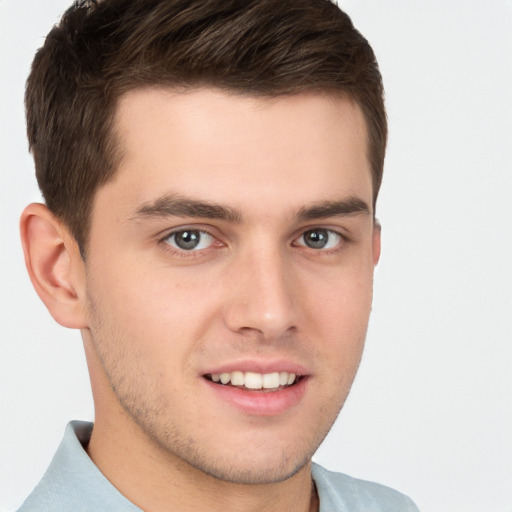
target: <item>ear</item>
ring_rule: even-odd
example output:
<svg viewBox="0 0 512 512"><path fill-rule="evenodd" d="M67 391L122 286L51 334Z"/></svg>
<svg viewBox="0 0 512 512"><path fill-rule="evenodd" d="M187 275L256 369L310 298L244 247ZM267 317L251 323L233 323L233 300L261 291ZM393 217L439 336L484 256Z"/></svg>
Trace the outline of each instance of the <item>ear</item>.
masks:
<svg viewBox="0 0 512 512"><path fill-rule="evenodd" d="M375 218L373 229L373 241L372 239L373 247L373 261L375 267L380 259L381 249L381 232L382 230L380 222Z"/></svg>
<svg viewBox="0 0 512 512"><path fill-rule="evenodd" d="M22 214L20 222L21 237L27 270L34 288L54 319L61 325L71 328L82 328L86 327L84 302L85 298L85 269L77 243L68 230L49 210L45 205L34 203L26 207Z"/></svg>

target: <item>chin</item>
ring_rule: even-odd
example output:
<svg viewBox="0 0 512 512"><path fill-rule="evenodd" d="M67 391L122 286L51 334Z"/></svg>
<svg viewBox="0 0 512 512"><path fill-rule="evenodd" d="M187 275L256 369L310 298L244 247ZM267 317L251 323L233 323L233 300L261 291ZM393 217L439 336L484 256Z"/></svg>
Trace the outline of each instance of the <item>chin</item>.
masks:
<svg viewBox="0 0 512 512"><path fill-rule="evenodd" d="M310 463L310 457L308 456L298 460L289 460L285 455L279 460L275 460L275 457L265 463L257 462L243 458L238 458L236 463L226 464L215 463L211 464L192 464L195 468L208 475L216 479L231 483L249 485L266 485L282 482L294 476Z"/></svg>

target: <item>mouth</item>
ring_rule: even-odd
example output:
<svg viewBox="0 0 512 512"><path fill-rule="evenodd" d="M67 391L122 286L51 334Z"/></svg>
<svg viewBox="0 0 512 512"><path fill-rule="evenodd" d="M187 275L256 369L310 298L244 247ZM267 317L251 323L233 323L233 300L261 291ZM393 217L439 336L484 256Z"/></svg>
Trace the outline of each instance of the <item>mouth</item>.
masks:
<svg viewBox="0 0 512 512"><path fill-rule="evenodd" d="M276 372L264 374L254 372L235 371L216 374L205 374L204 378L218 385L233 387L245 390L269 392L273 392L289 388L299 383L303 377L294 373L288 372Z"/></svg>

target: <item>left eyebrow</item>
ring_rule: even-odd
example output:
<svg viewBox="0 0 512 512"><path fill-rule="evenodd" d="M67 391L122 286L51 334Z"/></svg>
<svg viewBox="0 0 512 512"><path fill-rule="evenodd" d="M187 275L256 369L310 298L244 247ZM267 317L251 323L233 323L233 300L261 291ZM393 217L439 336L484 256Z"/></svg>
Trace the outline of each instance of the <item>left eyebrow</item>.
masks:
<svg viewBox="0 0 512 512"><path fill-rule="evenodd" d="M370 209L367 203L363 200L355 196L342 200L326 201L312 205L306 208L301 208L295 217L301 221L319 219L331 217L339 217L359 215L370 215Z"/></svg>

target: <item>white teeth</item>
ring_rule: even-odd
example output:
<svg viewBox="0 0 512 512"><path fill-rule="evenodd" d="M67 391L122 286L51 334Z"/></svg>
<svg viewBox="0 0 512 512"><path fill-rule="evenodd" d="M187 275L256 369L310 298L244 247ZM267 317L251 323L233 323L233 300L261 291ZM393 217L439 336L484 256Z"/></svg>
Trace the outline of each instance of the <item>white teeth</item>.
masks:
<svg viewBox="0 0 512 512"><path fill-rule="evenodd" d="M263 388L268 389L276 388L280 386L279 379L279 373L270 373L272 374L267 374L263 375Z"/></svg>
<svg viewBox="0 0 512 512"><path fill-rule="evenodd" d="M231 373L231 384L235 386L243 386L245 381L244 373L240 371L236 371Z"/></svg>
<svg viewBox="0 0 512 512"><path fill-rule="evenodd" d="M263 386L263 377L261 374L250 372L246 372L245 375L245 387L249 389L261 389Z"/></svg>
<svg viewBox="0 0 512 512"><path fill-rule="evenodd" d="M246 388L255 390L262 389L276 389L280 387L293 384L296 380L296 374L285 372L275 372L267 374L262 374L254 372L249 372L235 371L230 373L226 372L219 374L211 374L211 379L213 382L220 383L225 385L230 383L234 386L246 387Z"/></svg>

